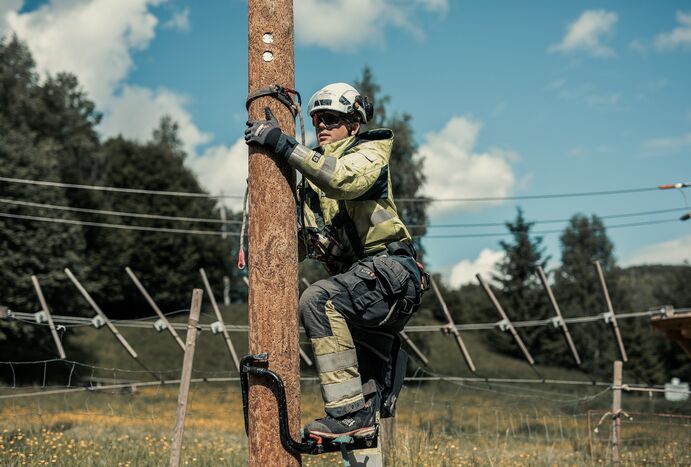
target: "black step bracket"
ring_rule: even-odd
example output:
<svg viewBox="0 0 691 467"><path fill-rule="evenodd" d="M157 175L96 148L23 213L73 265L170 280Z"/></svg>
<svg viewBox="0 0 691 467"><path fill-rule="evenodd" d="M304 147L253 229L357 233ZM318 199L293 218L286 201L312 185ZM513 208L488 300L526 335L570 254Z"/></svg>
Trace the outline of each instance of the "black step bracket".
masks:
<svg viewBox="0 0 691 467"><path fill-rule="evenodd" d="M262 354L246 355L241 360L240 371L245 429L247 436L249 432L249 374L268 379L273 383L278 404L279 432L282 445L286 450L294 454L307 454L316 455L328 452L335 452L339 451L345 456L346 452L354 450L376 448L377 444L378 427L372 434L362 437L342 436L331 439L310 434L299 441L292 438L289 428L285 386L280 376L265 367L268 363L269 353L260 353Z"/></svg>

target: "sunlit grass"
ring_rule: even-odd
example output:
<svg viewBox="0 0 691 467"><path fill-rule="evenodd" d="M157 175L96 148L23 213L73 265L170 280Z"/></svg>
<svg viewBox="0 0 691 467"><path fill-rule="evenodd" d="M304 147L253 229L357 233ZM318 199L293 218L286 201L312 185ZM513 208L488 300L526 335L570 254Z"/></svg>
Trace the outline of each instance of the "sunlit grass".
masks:
<svg viewBox="0 0 691 467"><path fill-rule="evenodd" d="M522 399L494 393L490 396L478 388L435 385L405 387L400 401L393 447L389 452L388 466L538 465L587 465L591 463L586 418L583 412L570 413L575 404L557 404L543 397ZM92 392L0 401L0 466L137 466L166 465L169 459L177 396L176 387L143 388L132 394L117 392ZM239 388L234 384L202 384L193 386L188 407L181 465L247 465L247 448ZM638 423L623 421L622 461L629 465L656 463L666 465L691 465L691 426L681 421L660 421L650 417ZM302 423L320 415L321 404L317 385L303 382ZM608 419L593 436L595 463L609 463L611 453L608 435L610 423ZM337 465L341 462L338 453L322 456L303 456L303 466ZM594 415L591 421L594 427L600 416Z"/></svg>

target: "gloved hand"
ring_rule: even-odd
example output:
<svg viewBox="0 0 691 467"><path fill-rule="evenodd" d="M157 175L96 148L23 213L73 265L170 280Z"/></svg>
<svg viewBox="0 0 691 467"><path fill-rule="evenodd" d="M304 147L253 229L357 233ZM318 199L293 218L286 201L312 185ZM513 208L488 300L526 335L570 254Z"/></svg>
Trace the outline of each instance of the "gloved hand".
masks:
<svg viewBox="0 0 691 467"><path fill-rule="evenodd" d="M282 132L278 122L268 107L264 107L266 120L247 121L247 127L245 131L245 140L248 145L257 145L265 147L274 152Z"/></svg>

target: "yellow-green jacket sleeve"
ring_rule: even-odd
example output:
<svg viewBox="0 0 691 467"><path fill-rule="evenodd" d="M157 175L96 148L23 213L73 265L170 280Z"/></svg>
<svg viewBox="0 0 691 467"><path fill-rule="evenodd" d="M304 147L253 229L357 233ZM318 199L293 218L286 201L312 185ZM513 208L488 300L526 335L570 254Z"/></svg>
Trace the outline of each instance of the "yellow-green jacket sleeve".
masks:
<svg viewBox="0 0 691 467"><path fill-rule="evenodd" d="M388 165L391 149L392 139L363 141L356 145L355 152L348 152L342 155L333 155L328 152L323 154L312 150L300 144L296 145L289 157L288 162L325 193L327 197L337 200L350 200L358 198L367 192L378 179L383 169Z"/></svg>

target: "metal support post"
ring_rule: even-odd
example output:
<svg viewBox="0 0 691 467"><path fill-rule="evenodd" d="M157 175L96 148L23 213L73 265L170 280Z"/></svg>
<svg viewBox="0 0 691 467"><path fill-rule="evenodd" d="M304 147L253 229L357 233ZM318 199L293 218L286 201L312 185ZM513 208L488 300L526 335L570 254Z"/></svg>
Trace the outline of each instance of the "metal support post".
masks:
<svg viewBox="0 0 691 467"><path fill-rule="evenodd" d="M169 331L180 347L183 352L185 351L185 346L175 329L171 326L169 322L148 292L144 287L135 274L129 267L126 267L126 272L152 308Z"/></svg>
<svg viewBox="0 0 691 467"><path fill-rule="evenodd" d="M551 305L556 315L556 322L562 330L568 346L577 365L581 365L581 360L570 333L561 313L559 306L553 294L551 287L550 287L546 276L541 266L538 266L537 270L539 277L548 296Z"/></svg>
<svg viewBox="0 0 691 467"><path fill-rule="evenodd" d="M120 343L130 355L130 356L136 360L138 359L138 355L119 331L111 322L109 319L96 303L83 286L69 269L65 268L64 270L68 277L74 284L85 299Z"/></svg>
<svg viewBox="0 0 691 467"><path fill-rule="evenodd" d="M624 363L628 361L627 355L614 311L603 272L599 261L595 261L594 265L597 272L603 295L605 299L608 311L607 317L608 316L616 341L621 359Z"/></svg>
<svg viewBox="0 0 691 467"><path fill-rule="evenodd" d="M227 347L232 360L233 360L235 367L238 372L240 371L240 363L233 344L227 330L221 313L204 269L200 268L199 272L200 272L202 279L217 319L221 326L221 330Z"/></svg>
<svg viewBox="0 0 691 467"><path fill-rule="evenodd" d="M54 323L52 317L51 313L48 306L43 294L41 287L37 278L34 274L31 277L33 285L40 302L43 312L45 313L52 336L59 353L60 359L66 359L66 355L64 350L62 344L61 340Z"/></svg>
<svg viewBox="0 0 691 467"><path fill-rule="evenodd" d="M537 371L534 367L535 361L511 322L489 286L483 279L480 274L476 274L476 278L477 278L484 291L492 303L494 307L499 314L505 324L506 328L511 334L528 362L535 372L537 373Z"/></svg>
<svg viewBox="0 0 691 467"><path fill-rule="evenodd" d="M474 363L456 326L445 302L432 276L430 276L430 282L433 290L440 304L448 322L448 330L454 336L455 340L468 367L472 373L476 373L476 369Z"/></svg>

